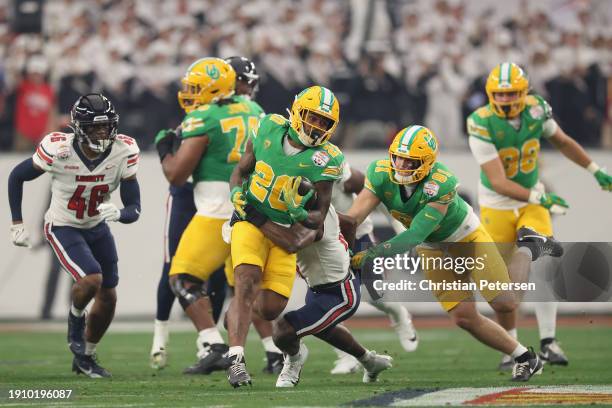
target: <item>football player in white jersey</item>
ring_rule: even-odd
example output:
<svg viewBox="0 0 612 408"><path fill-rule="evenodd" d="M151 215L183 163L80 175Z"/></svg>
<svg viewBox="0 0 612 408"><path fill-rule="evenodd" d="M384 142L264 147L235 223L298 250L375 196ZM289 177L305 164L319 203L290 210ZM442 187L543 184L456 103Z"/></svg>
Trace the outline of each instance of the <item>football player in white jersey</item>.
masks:
<svg viewBox="0 0 612 408"><path fill-rule="evenodd" d="M72 109L70 125L74 133L53 132L44 137L33 156L17 165L8 177L9 201L12 217L11 235L14 245L29 247L29 236L24 226L21 209L24 182L32 180L47 172L51 175L52 202L45 216L44 234L61 264L74 280L71 292L72 302L68 318L68 345L74 356L72 368L77 374L81 373L92 378L111 377L110 373L98 364L95 352L97 345L113 319L116 302L116 287L118 282L117 255L115 243L107 222L133 223L140 217L140 193L136 175L140 151L134 138L116 133L119 117L110 101L101 94L89 94L79 97ZM110 194L119 187L124 208L120 209L110 201ZM86 319L85 308L93 298L93 304Z"/></svg>
<svg viewBox="0 0 612 408"><path fill-rule="evenodd" d="M398 335L400 343L405 351L412 352L418 348L418 336L412 321L411 315L405 307L399 303L371 299L368 303L384 313L389 317L392 326ZM365 177L359 170L351 168L348 162L344 160L342 178L335 182L332 191L332 204L339 213L346 213L351 206L358 193L363 189ZM376 243L376 239L373 234L374 224L369 216L357 228L355 235L355 242L352 249L354 253L364 250ZM359 363L353 356L335 348L338 357L331 371L332 374L347 374L355 372L361 367ZM394 220L385 208L384 212L394 229L401 229L397 233L403 232L405 228Z"/></svg>
<svg viewBox="0 0 612 408"><path fill-rule="evenodd" d="M299 382L301 370L308 356L308 351L301 338L308 335L313 335L356 358L364 368L363 383L375 382L380 372L391 367L392 357L378 354L363 347L344 326L338 324L353 315L359 306L361 277L350 269L349 245L340 231L339 215L331 204L323 225L317 230L310 229L298 222L289 227L285 227L271 221L248 205L245 209L247 215L246 220L257 226L267 238L290 253L297 253L297 269L308 285L304 306L295 311L291 311L274 321L274 342L283 352L285 356L283 368L276 382L276 387L294 387ZM305 205L306 209L314 208L313 204L316 200L316 195L303 198L308 201ZM300 185L302 177L297 177L294 183L287 183Z"/></svg>

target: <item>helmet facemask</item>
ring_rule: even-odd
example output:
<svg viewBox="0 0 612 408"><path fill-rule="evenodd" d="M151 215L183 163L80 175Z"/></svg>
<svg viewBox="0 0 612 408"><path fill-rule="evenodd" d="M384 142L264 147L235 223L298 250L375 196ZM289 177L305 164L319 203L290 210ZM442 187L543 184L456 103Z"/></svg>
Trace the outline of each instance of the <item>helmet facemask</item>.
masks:
<svg viewBox="0 0 612 408"><path fill-rule="evenodd" d="M97 153L102 153L109 149L115 141L117 133L118 116L110 120L105 114L100 116L96 116L93 121L84 122L84 121L73 120L71 125L80 143L84 143L93 151Z"/></svg>
<svg viewBox="0 0 612 408"><path fill-rule="evenodd" d="M302 143L307 146L318 146L328 141L332 134L336 124L335 120L318 112L304 108L298 111L300 119L299 121L300 125L298 131L299 138Z"/></svg>
<svg viewBox="0 0 612 408"><path fill-rule="evenodd" d="M401 156L396 154L390 153L390 159L392 171L392 179L395 183L404 185L416 183L426 177L431 167L427 158L419 158L407 156Z"/></svg>
<svg viewBox="0 0 612 408"><path fill-rule="evenodd" d="M491 105L498 116L505 118L512 118L517 116L525 109L525 99L527 95L527 90L523 91L510 90L508 91L496 91L491 92ZM500 98L503 95L508 95L513 94L517 97L515 97L506 101L501 101Z"/></svg>

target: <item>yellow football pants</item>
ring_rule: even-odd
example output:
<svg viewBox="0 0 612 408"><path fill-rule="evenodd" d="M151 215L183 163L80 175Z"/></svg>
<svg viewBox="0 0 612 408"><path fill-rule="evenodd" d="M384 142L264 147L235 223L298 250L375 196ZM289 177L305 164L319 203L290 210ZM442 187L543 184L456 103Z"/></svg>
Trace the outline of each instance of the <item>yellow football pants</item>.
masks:
<svg viewBox="0 0 612 408"><path fill-rule="evenodd" d="M195 215L192 219L182 235L175 255L172 260L171 268L169 274L170 276L178 274L187 274L204 281L208 279L218 268L225 264L225 269L231 268L230 249L230 245L223 241L221 233L222 225L227 221L223 219L212 218L200 215Z"/></svg>
<svg viewBox="0 0 612 408"><path fill-rule="evenodd" d="M296 254L290 254L270 241L258 228L245 221L234 224L231 237L231 262L234 268L242 264L256 265L261 268L262 272L261 288L270 290L288 298L291 293L296 273ZM229 286L234 286L234 271L225 269Z"/></svg>

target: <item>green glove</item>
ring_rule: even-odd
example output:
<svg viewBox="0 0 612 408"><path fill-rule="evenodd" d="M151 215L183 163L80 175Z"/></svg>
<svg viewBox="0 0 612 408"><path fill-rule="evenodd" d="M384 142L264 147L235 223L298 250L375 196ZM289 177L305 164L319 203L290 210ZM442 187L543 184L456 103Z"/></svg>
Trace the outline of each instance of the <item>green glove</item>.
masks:
<svg viewBox="0 0 612 408"><path fill-rule="evenodd" d="M160 161L163 161L164 157L168 154L172 152L174 141L176 137L175 131L170 129L163 129L158 132L154 140L154 143L159 155Z"/></svg>
<svg viewBox="0 0 612 408"><path fill-rule="evenodd" d="M556 214L564 214L569 207L566 201L562 198L552 193L543 193L540 199L540 205L548 209L551 213Z"/></svg>
<svg viewBox="0 0 612 408"><path fill-rule="evenodd" d="M287 207L288 212L291 218L295 222L301 222L308 218L308 212L304 207L304 206L312 196L315 190L311 190L303 196L299 194L298 189L301 183L302 177L298 176L293 178L283 186L283 200Z"/></svg>
<svg viewBox="0 0 612 408"><path fill-rule="evenodd" d="M604 191L612 191L612 177L608 173L607 175L606 169L598 169L594 174L595 177L597 181L601 187Z"/></svg>
<svg viewBox="0 0 612 408"><path fill-rule="evenodd" d="M235 186L230 193L230 199L236 211L240 217L244 220L246 216L246 212L245 212L244 208L247 204L247 202L243 190L241 186Z"/></svg>
<svg viewBox="0 0 612 408"><path fill-rule="evenodd" d="M351 269L358 270L362 269L364 264L370 260L374 259L376 256L374 252L369 249L367 250L361 251L354 255L351 259Z"/></svg>

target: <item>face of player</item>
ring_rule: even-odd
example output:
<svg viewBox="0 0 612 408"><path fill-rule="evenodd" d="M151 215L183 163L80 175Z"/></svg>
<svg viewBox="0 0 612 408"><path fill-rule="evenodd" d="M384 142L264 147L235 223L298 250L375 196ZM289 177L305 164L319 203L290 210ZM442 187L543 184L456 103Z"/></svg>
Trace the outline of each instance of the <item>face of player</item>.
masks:
<svg viewBox="0 0 612 408"><path fill-rule="evenodd" d="M519 93L517 92L497 92L493 93L494 100L499 103L505 104L509 104L515 102L519 97Z"/></svg>
<svg viewBox="0 0 612 408"><path fill-rule="evenodd" d="M306 111L305 115L304 113L302 124L304 133L314 139L318 139L322 137L333 125L334 121L326 117L311 111Z"/></svg>
<svg viewBox="0 0 612 408"><path fill-rule="evenodd" d="M84 125L83 130L86 135L90 138L91 142L96 143L102 141L111 139L111 125L108 123L104 123L100 124L94 124Z"/></svg>
<svg viewBox="0 0 612 408"><path fill-rule="evenodd" d="M417 169L422 165L421 160L402 157L400 156L394 156L394 168L398 170L405 171L413 171Z"/></svg>

